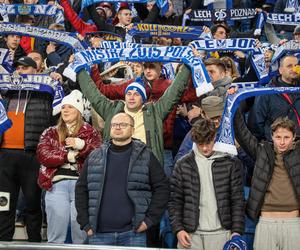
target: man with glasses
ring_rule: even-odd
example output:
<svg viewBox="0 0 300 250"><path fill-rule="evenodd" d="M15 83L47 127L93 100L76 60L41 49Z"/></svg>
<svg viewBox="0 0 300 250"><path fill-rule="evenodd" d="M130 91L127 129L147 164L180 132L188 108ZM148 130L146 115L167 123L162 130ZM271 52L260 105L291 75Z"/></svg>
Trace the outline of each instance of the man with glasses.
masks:
<svg viewBox="0 0 300 250"><path fill-rule="evenodd" d="M178 103L187 85L190 75L190 71L187 67L183 65L173 82L168 89L166 89L163 96L157 99L155 103L150 102L146 103L147 99L146 88L145 90L144 82L133 82L123 88L123 96L125 92L125 100L120 100L112 101L104 96L105 93L99 91L90 76L83 70L78 74L78 82L84 95L88 98L96 112L105 120L105 125L103 133L104 138L108 139L110 136L109 132L111 119L116 113L124 112L132 116L135 121L135 129L133 137L139 139L146 144L153 152L162 165L164 161L163 156L164 143L163 136L163 121L173 109L174 105ZM155 71L150 70L145 72L149 80L155 79ZM119 99L123 98L119 95Z"/></svg>
<svg viewBox="0 0 300 250"><path fill-rule="evenodd" d="M94 245L107 245L139 247L146 247L146 230L159 222L160 218L166 207L169 196L168 182L161 165L149 148L139 140L133 139L135 123L134 119L129 115L125 113L118 113L112 117L110 125L110 132L111 140L106 142L98 149L91 153L85 162L85 164L76 186L76 206L78 213L78 221L81 226L87 233L88 237L88 243ZM134 91L130 94L135 95Z"/></svg>

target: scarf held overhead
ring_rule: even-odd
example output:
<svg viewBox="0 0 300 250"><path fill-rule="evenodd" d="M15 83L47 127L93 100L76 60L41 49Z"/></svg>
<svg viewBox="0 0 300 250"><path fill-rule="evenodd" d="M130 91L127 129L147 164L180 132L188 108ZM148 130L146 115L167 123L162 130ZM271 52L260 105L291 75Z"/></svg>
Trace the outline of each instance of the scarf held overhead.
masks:
<svg viewBox="0 0 300 250"><path fill-rule="evenodd" d="M75 81L76 79L76 73L83 69L88 69L93 64L98 64L102 62L117 62L121 61L142 62L172 62L183 63L187 65L191 68L194 85L196 89L197 97L213 90L213 87L207 72L200 58L194 56L191 48L186 46L171 46L169 47L143 47L119 49L100 49L80 51L75 54L75 61L68 66L64 71L64 75Z"/></svg>
<svg viewBox="0 0 300 250"><path fill-rule="evenodd" d="M6 15L31 15L35 16L39 15L44 16L49 16L54 18L56 23L63 25L64 25L64 15L62 10L58 8L54 5L49 5L29 4L6 4L4 5L0 5L0 13L3 18L3 20ZM5 20L5 22L9 22L9 20Z"/></svg>
<svg viewBox="0 0 300 250"><path fill-rule="evenodd" d="M259 79L261 80L265 79L268 75L268 70L265 65L264 55L260 49L256 47L256 43L255 39L243 38L239 38L237 39L229 39L215 40L217 39L209 40L199 40L191 42L190 45L198 50L213 51L237 51L235 50L246 52L252 52L250 59L253 66Z"/></svg>
<svg viewBox="0 0 300 250"><path fill-rule="evenodd" d="M198 39L204 36L209 36L208 34L203 32L203 28L195 26L196 27L181 26L163 25L157 24L135 23L133 27L128 32L130 35L135 36L146 38L148 38L154 36L160 36L173 38L177 38L193 40Z"/></svg>
<svg viewBox="0 0 300 250"><path fill-rule="evenodd" d="M57 31L44 28L34 27L32 26L13 23L0 23L0 35L9 34L16 34L22 36L28 36L40 38L42 39L51 41L62 44L76 50L85 49L87 46L78 39L74 33L65 32L61 31Z"/></svg>
<svg viewBox="0 0 300 250"><path fill-rule="evenodd" d="M6 111L3 105L2 100L0 97L0 135L2 134L8 129L12 126L12 122L11 121L7 116Z"/></svg>
<svg viewBox="0 0 300 250"><path fill-rule="evenodd" d="M235 9L225 9L209 10L201 9L197 10L193 10L189 15L188 13L188 19L189 19L196 22L203 21L212 21L210 22L217 21L221 21L228 20L226 21L233 20L240 20L251 19L255 17L256 13L255 9L251 8L243 8L237 9L233 8Z"/></svg>
<svg viewBox="0 0 300 250"><path fill-rule="evenodd" d="M52 79L49 75L42 74L26 75L24 74L20 75L16 73L12 74L0 74L0 90L15 91L31 91L46 92L53 96L54 99L52 104L53 110L54 113L61 102L64 96L64 92L62 87L59 82Z"/></svg>
<svg viewBox="0 0 300 250"><path fill-rule="evenodd" d="M291 93L300 92L300 87L271 87L249 88L245 87L238 90L236 94L227 96L223 113L221 122L221 126L219 128L217 137L216 142L214 146L214 150L217 151L228 153L233 155L237 155L237 152L234 141L233 125L233 121L234 115L241 101L250 97L268 94L276 94Z"/></svg>

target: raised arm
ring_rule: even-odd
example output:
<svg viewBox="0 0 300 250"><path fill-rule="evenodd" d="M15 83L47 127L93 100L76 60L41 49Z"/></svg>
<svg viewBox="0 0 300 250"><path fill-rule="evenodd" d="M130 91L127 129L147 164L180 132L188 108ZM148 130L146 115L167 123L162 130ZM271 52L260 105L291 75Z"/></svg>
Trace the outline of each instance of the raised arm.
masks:
<svg viewBox="0 0 300 250"><path fill-rule="evenodd" d="M95 110L104 120L113 112L115 104L116 103L110 100L101 93L97 88L94 82L89 75L85 70L81 70L77 76L77 79L80 86L82 92L87 98L88 99Z"/></svg>

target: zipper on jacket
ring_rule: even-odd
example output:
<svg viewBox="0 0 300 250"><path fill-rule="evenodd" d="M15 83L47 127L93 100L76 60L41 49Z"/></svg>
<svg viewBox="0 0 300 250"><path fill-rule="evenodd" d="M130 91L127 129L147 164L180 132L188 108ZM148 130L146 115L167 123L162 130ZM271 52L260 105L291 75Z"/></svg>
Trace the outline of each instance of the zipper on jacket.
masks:
<svg viewBox="0 0 300 250"><path fill-rule="evenodd" d="M104 182L106 173L107 157L107 153L110 146L110 145L105 149L105 153L106 157L104 157L104 162L103 166L104 164L103 178L100 182L100 184L102 180L102 186L99 199L97 204L96 211L97 211L95 217L96 229L95 227L94 233L96 233L97 229L98 220L98 216L100 211L100 204L102 199L103 191Z"/></svg>
<svg viewBox="0 0 300 250"><path fill-rule="evenodd" d="M137 229L135 224L136 220L136 205L133 201L130 195L129 196L128 187L128 178L132 168L133 164L133 161L132 163L130 159L130 163L128 169L126 182L127 184L127 194L133 205L134 209L134 218L132 218L132 221L131 219L133 225L132 225L134 230L136 230ZM135 145L134 141L132 141L133 145L132 146L134 147ZM140 152L144 149L143 147L141 151L140 149ZM138 155L141 153L136 154ZM132 148L133 151L134 148L133 148ZM138 224L137 226L139 226ZM135 160L136 162L136 159Z"/></svg>

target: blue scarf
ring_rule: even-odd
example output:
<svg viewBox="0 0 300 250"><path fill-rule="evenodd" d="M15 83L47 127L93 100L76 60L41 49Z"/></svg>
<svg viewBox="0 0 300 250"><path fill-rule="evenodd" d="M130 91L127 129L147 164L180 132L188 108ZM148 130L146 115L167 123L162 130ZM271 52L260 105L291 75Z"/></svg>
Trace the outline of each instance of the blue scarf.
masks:
<svg viewBox="0 0 300 250"><path fill-rule="evenodd" d="M87 48L87 44L84 43L79 40L76 36L76 34L67 32L51 30L44 28L35 27L26 25L11 23L0 23L0 35L9 34L16 34L22 36L28 36L40 38L42 39L51 41L62 44L76 50L79 50Z"/></svg>
<svg viewBox="0 0 300 250"><path fill-rule="evenodd" d="M118 49L131 48L135 48L145 46L144 44L133 43L127 42L110 41L101 41L100 44L99 48L104 49Z"/></svg>
<svg viewBox="0 0 300 250"><path fill-rule="evenodd" d="M255 39L243 38L239 38L237 39L231 39L215 40L217 39L209 40L199 40L191 42L190 45L198 50L213 51L235 51L237 50L245 52L250 52L252 53L250 58L255 70L258 77L262 82L268 75L268 69L265 67L264 56L262 52L259 48L256 48L256 44Z"/></svg>
<svg viewBox="0 0 300 250"><path fill-rule="evenodd" d="M256 25L256 29L254 33L256 35L260 35L265 23L266 22L271 24L280 25L294 25L292 26L299 25L300 23L300 13L289 14L283 13L270 13L266 14L265 12L261 12L258 17Z"/></svg>
<svg viewBox="0 0 300 250"><path fill-rule="evenodd" d="M291 13L296 12L300 12L300 7L298 1L299 0L287 0L286 3L286 5L284 11L287 12Z"/></svg>
<svg viewBox="0 0 300 250"><path fill-rule="evenodd" d="M234 143L233 122L233 118L236 111L241 101L248 98L253 96L257 96L267 94L276 94L289 93L300 92L300 87L271 87L263 88L265 87L257 88L250 88L246 87L238 90L236 94L227 96L221 122L221 126L219 128L217 137L216 142L214 146L215 151L225 152L233 155L237 155L237 151Z"/></svg>
<svg viewBox="0 0 300 250"><path fill-rule="evenodd" d="M2 134L8 129L12 126L12 123L10 119L8 119L5 108L4 107L2 102L3 102L1 98L0 99L0 135Z"/></svg>
<svg viewBox="0 0 300 250"><path fill-rule="evenodd" d="M64 92L62 87L59 82L52 79L49 75L42 74L26 75L24 74L20 75L15 73L13 74L0 74L0 90L29 91L46 92L53 96L54 100L52 106L54 113L58 107L64 96Z"/></svg>
<svg viewBox="0 0 300 250"><path fill-rule="evenodd" d="M200 96L208 92L214 90L207 72L200 58L194 56L191 48L186 46L172 46L168 47L140 47L136 48L114 49L101 49L80 51L75 54L75 61L66 68L63 74L75 82L76 78L76 73L83 69L89 69L90 65L105 62L117 62L121 61L142 62L174 62L183 63L187 65L191 68L193 80L197 96Z"/></svg>
<svg viewBox="0 0 300 250"><path fill-rule="evenodd" d="M38 16L36 15L49 16L55 18L55 22L64 26L64 15L62 10L58 8L54 5L50 5L28 4L9 4L4 6L0 5L1 12L0 10L1 15L5 7L6 14L11 15L31 15Z"/></svg>
<svg viewBox="0 0 300 250"><path fill-rule="evenodd" d="M195 26L196 27L180 26L165 25L153 24L139 23L135 23L132 29L129 30L128 33L133 36L137 36L145 38L149 38L153 36L160 36L174 38L178 38L192 40L198 39L205 34L203 34L203 29L204 28Z"/></svg>
<svg viewBox="0 0 300 250"><path fill-rule="evenodd" d="M197 10L193 10L186 18L192 20L190 21L200 22L211 21L209 22L218 21L223 21L228 20L226 21L232 20L232 21L236 20L240 20L251 19L255 17L256 13L255 9L251 8L247 8L237 9L233 8L231 9L225 9L209 10L201 9Z"/></svg>
<svg viewBox="0 0 300 250"><path fill-rule="evenodd" d="M293 53L300 52L300 41L296 40L291 40L276 48L275 52L272 58L272 62L271 63L273 64L277 62L278 62L278 60L287 53Z"/></svg>
<svg viewBox="0 0 300 250"><path fill-rule="evenodd" d="M1 70L2 72L6 71L6 73L12 73L13 71L13 66L12 68L13 62L13 60L11 55L10 54L9 50L4 48L0 48L0 68L4 68Z"/></svg>
<svg viewBox="0 0 300 250"><path fill-rule="evenodd" d="M160 15L163 16L166 14L169 9L169 4L168 0L156 0L156 5L160 8L161 12L160 10Z"/></svg>

